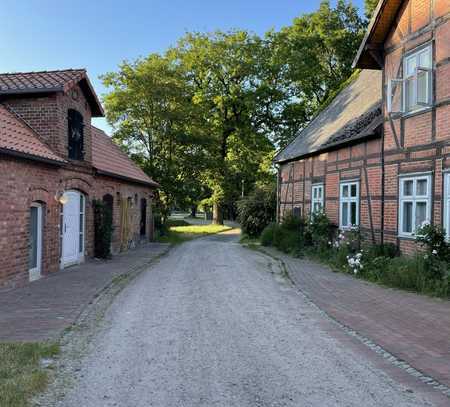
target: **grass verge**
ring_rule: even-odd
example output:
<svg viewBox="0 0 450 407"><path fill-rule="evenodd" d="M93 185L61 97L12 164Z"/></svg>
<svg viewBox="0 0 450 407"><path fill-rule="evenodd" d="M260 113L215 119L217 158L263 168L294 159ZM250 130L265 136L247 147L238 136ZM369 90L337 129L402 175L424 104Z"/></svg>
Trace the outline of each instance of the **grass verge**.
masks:
<svg viewBox="0 0 450 407"><path fill-rule="evenodd" d="M221 225L216 225L210 224L208 225L200 225L178 226L170 226L166 235L159 237L157 241L164 243L179 244L192 239L208 235L215 234L230 230L232 229L232 227Z"/></svg>
<svg viewBox="0 0 450 407"><path fill-rule="evenodd" d="M34 395L44 390L48 383L49 378L47 369L42 364L42 359L51 359L59 354L59 345L54 343L0 343L0 406L5 407L24 407L28 406L28 400Z"/></svg>

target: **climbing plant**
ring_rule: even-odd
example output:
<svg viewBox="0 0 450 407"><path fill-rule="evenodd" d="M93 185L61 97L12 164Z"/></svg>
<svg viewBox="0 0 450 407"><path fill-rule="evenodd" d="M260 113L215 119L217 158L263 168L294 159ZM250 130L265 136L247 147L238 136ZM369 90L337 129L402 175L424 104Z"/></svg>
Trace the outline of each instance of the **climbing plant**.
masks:
<svg viewBox="0 0 450 407"><path fill-rule="evenodd" d="M103 202L99 200L93 200L94 216L94 226L95 230L94 245L94 251L95 257L105 259L111 257L111 249L112 233L113 229L112 224L112 213L111 209L108 205Z"/></svg>

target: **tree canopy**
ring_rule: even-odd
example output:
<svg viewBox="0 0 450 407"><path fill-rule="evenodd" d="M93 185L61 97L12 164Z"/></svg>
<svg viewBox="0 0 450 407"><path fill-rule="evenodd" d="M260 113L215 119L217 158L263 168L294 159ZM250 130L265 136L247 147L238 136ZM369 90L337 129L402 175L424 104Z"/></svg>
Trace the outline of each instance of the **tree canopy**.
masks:
<svg viewBox="0 0 450 407"><path fill-rule="evenodd" d="M328 1L323 1L316 12L297 17L291 26L269 32L263 37L241 30L207 33L188 33L162 55L154 54L136 61L122 63L117 71L104 75L103 82L110 92L104 99L108 122L114 127L114 140L139 163L145 171L161 184L161 207L166 212L172 207L194 206L204 199L214 207L214 219L220 223L225 208L232 217L242 190L249 193L257 185L274 183L274 174L271 163L275 150L284 146L306 125L329 97L351 73L351 63L364 31L364 22L351 2L339 0L333 9Z"/></svg>

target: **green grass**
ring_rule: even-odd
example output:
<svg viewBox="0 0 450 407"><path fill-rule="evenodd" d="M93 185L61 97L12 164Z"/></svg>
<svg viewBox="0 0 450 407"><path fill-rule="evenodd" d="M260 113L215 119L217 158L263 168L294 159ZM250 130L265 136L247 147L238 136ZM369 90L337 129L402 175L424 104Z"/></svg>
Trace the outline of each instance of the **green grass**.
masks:
<svg viewBox="0 0 450 407"><path fill-rule="evenodd" d="M59 346L56 344L42 343L0 343L0 407L24 407L28 405L28 400L34 395L44 390L48 382L48 373L45 368L41 367L41 359L46 358L54 358L59 352Z"/></svg>
<svg viewBox="0 0 450 407"><path fill-rule="evenodd" d="M233 229L231 227L222 225L216 225L210 224L208 225L200 225L178 226L170 226L167 234L158 238L158 241L165 243L178 244L182 243L189 240L199 237L218 233Z"/></svg>

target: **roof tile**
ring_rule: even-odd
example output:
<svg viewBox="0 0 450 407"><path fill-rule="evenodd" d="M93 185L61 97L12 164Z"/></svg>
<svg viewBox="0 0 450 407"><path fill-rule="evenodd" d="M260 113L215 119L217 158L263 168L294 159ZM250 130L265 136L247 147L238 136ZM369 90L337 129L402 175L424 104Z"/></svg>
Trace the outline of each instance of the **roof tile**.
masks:
<svg viewBox="0 0 450 407"><path fill-rule="evenodd" d="M0 104L0 149L6 150L17 153L26 155L32 157L48 160L60 163L64 163L64 160L55 154L46 144L42 142L37 134L26 123L21 120L11 111L4 105Z"/></svg>
<svg viewBox="0 0 450 407"><path fill-rule="evenodd" d="M156 187L158 184L149 177L118 147L106 133L92 125L92 148L93 166L100 172L102 172L112 176L114 175L139 182L148 184Z"/></svg>

